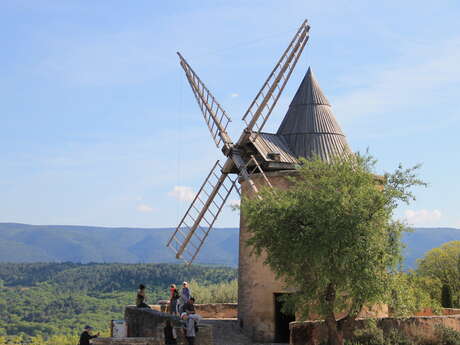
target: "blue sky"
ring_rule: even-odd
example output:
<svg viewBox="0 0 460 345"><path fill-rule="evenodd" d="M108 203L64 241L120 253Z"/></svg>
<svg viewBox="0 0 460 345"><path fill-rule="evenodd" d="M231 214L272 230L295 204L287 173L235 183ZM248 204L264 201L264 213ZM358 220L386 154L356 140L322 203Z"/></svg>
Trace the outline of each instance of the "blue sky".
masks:
<svg viewBox="0 0 460 345"><path fill-rule="evenodd" d="M265 130L276 130L301 79L310 64L354 151L369 150L379 160L378 171L394 170L400 162L407 167L422 162L421 176L431 185L426 189L416 189L417 201L399 208L397 215L418 226L460 226L459 140L460 124L460 2L454 1L224 1L137 1L7 0L0 2L0 134L0 221L39 224L77 224L115 226L175 226L192 196L215 161L222 157L211 140L175 54L179 49L233 119L231 133L235 138L242 129L241 117L303 19L307 18L311 24L310 42ZM239 215L226 206L218 226L238 226Z"/></svg>

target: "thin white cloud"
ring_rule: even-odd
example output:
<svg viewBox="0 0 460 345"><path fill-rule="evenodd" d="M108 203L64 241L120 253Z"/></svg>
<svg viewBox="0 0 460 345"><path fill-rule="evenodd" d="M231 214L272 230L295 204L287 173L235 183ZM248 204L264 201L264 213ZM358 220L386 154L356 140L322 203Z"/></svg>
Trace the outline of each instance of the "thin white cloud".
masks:
<svg viewBox="0 0 460 345"><path fill-rule="evenodd" d="M227 206L228 206L233 209L236 209L240 207L241 201L238 199L234 199L236 200L231 200L227 202Z"/></svg>
<svg viewBox="0 0 460 345"><path fill-rule="evenodd" d="M432 100L439 97L443 88L460 82L460 37L415 45L409 44L396 63L389 65L382 65L368 66L353 71L353 75L348 76L343 81L343 88L352 90L334 99L333 106L336 112L340 117L370 116L384 113L387 114L391 111L411 107L415 104L424 105L427 99Z"/></svg>
<svg viewBox="0 0 460 345"><path fill-rule="evenodd" d="M422 209L420 210L406 210L404 214L406 219L409 224L416 226L425 226L436 225L441 218L443 213L436 209L432 210Z"/></svg>
<svg viewBox="0 0 460 345"><path fill-rule="evenodd" d="M231 98L235 98L239 97L239 94L237 93L232 93L230 96Z"/></svg>
<svg viewBox="0 0 460 345"><path fill-rule="evenodd" d="M146 204L140 204L136 206L137 211L144 213L149 213L154 211L154 208Z"/></svg>
<svg viewBox="0 0 460 345"><path fill-rule="evenodd" d="M195 195L192 188L187 186L174 186L172 190L168 193L168 195L177 199L181 201L191 201L194 199Z"/></svg>

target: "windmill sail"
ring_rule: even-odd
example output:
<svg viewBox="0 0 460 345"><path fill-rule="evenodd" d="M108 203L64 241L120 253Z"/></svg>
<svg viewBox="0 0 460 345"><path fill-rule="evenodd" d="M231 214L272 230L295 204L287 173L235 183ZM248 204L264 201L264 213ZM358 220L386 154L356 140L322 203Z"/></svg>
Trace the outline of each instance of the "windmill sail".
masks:
<svg viewBox="0 0 460 345"><path fill-rule="evenodd" d="M267 185L272 186L254 154L252 145L256 140L273 110L289 79L308 40L310 27L305 20L302 24L249 107L243 118L246 124L246 128L241 135L237 143L233 143L227 132L227 126L231 120L225 111L179 52L180 62L215 143L228 158L222 167L219 162L214 165L177 228L169 240L167 245L174 250L177 258L182 258L189 264L194 261L234 187L237 189L236 182L238 178L246 182L249 188L260 198L256 184L251 178L251 174L257 171L261 173ZM235 178L230 178L228 174L237 174Z"/></svg>
<svg viewBox="0 0 460 345"><path fill-rule="evenodd" d="M265 82L246 112L243 118L247 126L247 131L250 132L254 130L258 133L262 130L286 85L309 37L309 26L306 19L298 30L287 48L277 63Z"/></svg>
<svg viewBox="0 0 460 345"><path fill-rule="evenodd" d="M222 142L228 147L231 147L232 142L226 130L231 119L215 98L196 74L179 52L177 52L180 59L180 63L185 72L187 78L199 106L201 110L212 137L219 149Z"/></svg>
<svg viewBox="0 0 460 345"><path fill-rule="evenodd" d="M233 179L227 174L220 173L222 167L218 160L214 165L195 197L187 211L167 244L176 254L176 258L181 258L190 265L196 257L220 213L236 183L237 177Z"/></svg>

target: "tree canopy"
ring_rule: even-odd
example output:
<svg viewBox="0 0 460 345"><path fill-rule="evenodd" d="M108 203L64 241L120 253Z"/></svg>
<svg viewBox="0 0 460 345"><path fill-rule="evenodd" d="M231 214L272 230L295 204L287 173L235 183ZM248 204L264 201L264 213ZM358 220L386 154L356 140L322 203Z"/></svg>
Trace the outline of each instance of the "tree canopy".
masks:
<svg viewBox="0 0 460 345"><path fill-rule="evenodd" d="M418 264L417 272L420 276L435 279L438 284L441 288L440 294L442 294L443 306L446 307L460 307L460 241L451 241L429 251L425 255L422 259L417 260Z"/></svg>
<svg viewBox="0 0 460 345"><path fill-rule="evenodd" d="M323 316L329 329L329 344L342 344L340 332L341 322L336 322L336 313L346 311L347 316L343 321L355 318L363 306L385 301L391 290L392 272L396 270L401 258L400 253L401 246L400 237L405 228L403 223L393 220L393 213L399 202L408 202L414 198L409 187L425 184L416 177L417 167L404 169L400 166L395 172L379 176L374 175L375 161L369 156L352 155L345 158L336 158L328 163L319 159L303 160L298 170L298 176L290 178L291 187L287 189L267 188L260 192L260 198L244 199L241 206L244 218L252 236L246 244L254 247L254 255L263 255L266 264L291 287L296 287L298 292L286 299L288 303L306 318L311 312Z"/></svg>

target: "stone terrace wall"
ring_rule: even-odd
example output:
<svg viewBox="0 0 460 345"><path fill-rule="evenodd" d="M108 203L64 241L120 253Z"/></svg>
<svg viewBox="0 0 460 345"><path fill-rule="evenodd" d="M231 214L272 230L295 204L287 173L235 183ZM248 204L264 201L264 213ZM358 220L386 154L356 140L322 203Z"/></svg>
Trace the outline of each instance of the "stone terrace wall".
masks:
<svg viewBox="0 0 460 345"><path fill-rule="evenodd" d="M238 308L238 303L217 303L215 304L196 304L195 307L196 313L205 318L237 318Z"/></svg>
<svg viewBox="0 0 460 345"><path fill-rule="evenodd" d="M433 341L437 340L436 335L436 326L440 325L451 328L460 332L460 314L455 315L433 316L426 316L406 318L381 318L377 319L377 326L383 330L385 335L394 329L397 329L407 336L413 339L421 339L429 341ZM327 339L327 330L323 321L309 321L305 322L294 322L290 324L290 330L291 336L290 345L318 345L321 340ZM355 320L353 329L348 329L343 330L345 339L351 339L353 330L366 328L367 324L366 319Z"/></svg>
<svg viewBox="0 0 460 345"><path fill-rule="evenodd" d="M204 318L237 318L238 308L238 303L216 303L214 304L195 304L195 309L197 314L198 314ZM161 309L160 305L150 305L151 308L155 310L160 311Z"/></svg>
<svg viewBox="0 0 460 345"><path fill-rule="evenodd" d="M125 313L124 318L127 324L128 338L123 338L128 340L132 337L141 338L148 338L151 343L160 344L165 344L163 329L167 320L171 320L176 330L178 337L178 345L187 344L179 318L167 313L160 312L153 309L138 308L134 306L129 306L125 308ZM212 345L213 343L212 327L207 325L199 325L199 331L196 337L196 343L202 345ZM122 340L118 340L122 343L117 343L115 338L105 338L109 341L114 341L116 342L97 343L100 344L114 344L125 345ZM150 345L150 342L145 344ZM130 343L125 344L130 345Z"/></svg>
<svg viewBox="0 0 460 345"><path fill-rule="evenodd" d="M154 338L96 338L92 340L92 344L95 345L159 345L160 343ZM160 344L164 344L164 341L163 343Z"/></svg>

